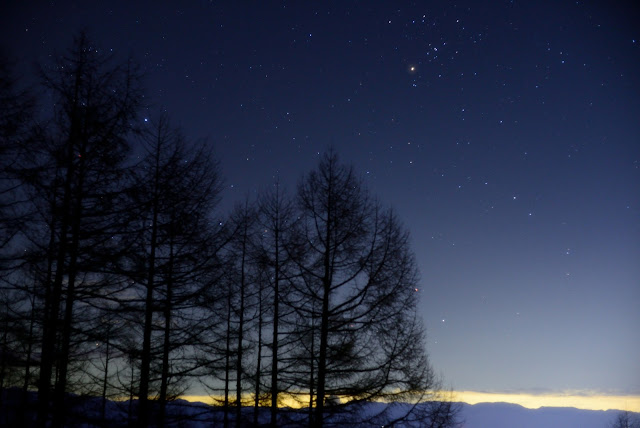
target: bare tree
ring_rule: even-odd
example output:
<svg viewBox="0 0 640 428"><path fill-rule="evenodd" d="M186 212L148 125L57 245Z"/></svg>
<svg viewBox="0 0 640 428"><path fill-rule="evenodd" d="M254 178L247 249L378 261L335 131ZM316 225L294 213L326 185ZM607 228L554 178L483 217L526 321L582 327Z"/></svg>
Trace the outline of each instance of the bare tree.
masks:
<svg viewBox="0 0 640 428"><path fill-rule="evenodd" d="M163 114L145 138L146 156L136 168L136 184L131 192L132 208L138 218L132 234L134 241L127 255L130 277L142 290L143 297L141 308L144 315L142 326L142 348L140 354L140 365L138 426L149 425L149 397L154 376L154 365L160 369L155 377L158 381L158 397L160 404L159 423L164 424L166 401L177 393L169 394L170 381L174 386L192 370L186 353L192 345L200 323L195 305L199 292L204 286L199 278L209 266L209 249L215 247L211 214L217 203L220 190L220 180L217 164L204 145L191 148L179 131L171 127L167 117ZM161 315L162 320L153 320L156 314Z"/></svg>
<svg viewBox="0 0 640 428"><path fill-rule="evenodd" d="M441 388L427 358L422 323L417 315L418 275L408 233L394 213L373 198L350 166L343 165L332 151L300 182L295 200L285 197L278 183L255 204L240 205L223 225L212 217L221 190L218 166L207 146L189 143L164 114L146 130L133 126L141 97L137 75L129 63L115 65L82 34L76 38L70 54L42 72L46 90L56 100L53 117L29 133L30 151L23 150L30 100L21 103L0 63L0 136L0 247L3 274L0 278L0 387L19 383L26 392L33 383L33 366L38 365L38 426L63 426L71 392L102 397L101 418L105 423L107 398L126 395L140 398L135 416L130 402L129 423L144 427L172 423L166 404L189 389L196 375L212 391L224 391L224 426L243 424L242 407L249 392L254 394L253 424L259 423L259 407L269 405L271 427L287 422L288 415L280 407L285 396L306 404L309 426L388 425L450 427L456 424L456 407L438 392ZM141 135L141 161L128 158L132 134ZM17 241L29 248L20 258L8 252Z"/></svg>
<svg viewBox="0 0 640 428"><path fill-rule="evenodd" d="M416 414L419 402L424 402L438 385L426 355L423 330L416 313L418 274L408 235L393 211L384 208L371 198L352 168L339 163L336 153L330 152L322 158L317 169L308 174L298 188L299 221L297 234L300 238L296 260L299 276L295 288L300 304L295 308L303 317L311 321L305 328L311 340L310 370L315 373L315 393L311 393L314 407L310 425L318 427L353 422L378 424L410 419ZM355 412L360 404L381 401L415 403L399 415L398 409L390 404L374 415Z"/></svg>
<svg viewBox="0 0 640 428"><path fill-rule="evenodd" d="M633 413L628 411L624 411L618 413L614 422L611 423L610 428L640 428L640 418L637 413Z"/></svg>
<svg viewBox="0 0 640 428"><path fill-rule="evenodd" d="M272 333L270 346L271 352L270 383L269 391L270 395L270 426L277 427L278 419L279 393L286 388L280 373L280 363L283 358L281 351L284 347L280 340L281 336L286 337L282 328L282 320L287 316L282 303L282 296L287 294L287 285L290 274L291 260L287 253L286 248L291 239L291 234L294 221L294 214L293 205L282 189L279 180L263 196L259 202L258 222L260 229L260 243L258 249L257 261L260 265L260 270L263 274L263 280L268 286L268 291L271 296L269 308L271 316ZM256 391L256 408L260 392Z"/></svg>
<svg viewBox="0 0 640 428"><path fill-rule="evenodd" d="M31 349L34 344L36 305L33 294L29 292L32 288L32 278L24 273L29 271L25 266L21 266L25 261L24 253L20 250L21 234L28 219L29 209L28 198L20 179L20 170L25 164L24 149L28 140L34 102L31 93L18 88L19 82L7 57L0 51L0 324L2 324L0 342L0 389L10 386L30 386ZM0 409L4 408L1 396L0 398ZM23 370L24 375L21 379L19 373Z"/></svg>
<svg viewBox="0 0 640 428"><path fill-rule="evenodd" d="M55 373L55 404L53 408L53 426L64 425L64 404L67 388L68 375L74 331L74 307L78 300L79 287L89 287L97 281L90 274L104 264L105 254L109 254L114 229L120 226L117 200L121 197L122 167L129 148L128 139L133 130L132 124L140 102L138 76L129 63L113 65L113 59L95 47L83 33L75 38L70 54L61 58L52 66L42 70L43 83L54 100L53 117L38 133L31 150L35 167L25 173L24 177L31 187L35 200L34 204L39 213L39 236L31 241L41 240L49 269L45 281L42 356L40 363L38 425L47 425L52 377Z"/></svg>
<svg viewBox="0 0 640 428"><path fill-rule="evenodd" d="M256 227L256 217L255 208L246 201L241 205L236 206L231 217L232 228L235 232L230 242L229 249L230 262L228 268L232 276L233 288L236 299L236 304L234 309L236 329L235 352L235 368L236 392L235 405L236 409L235 426L239 427L242 420L243 397L244 385L248 379L244 379L247 371L247 354L250 346L247 340L252 330L252 320L248 315L254 311L249 310L256 305L257 291L255 277L253 246L255 241Z"/></svg>

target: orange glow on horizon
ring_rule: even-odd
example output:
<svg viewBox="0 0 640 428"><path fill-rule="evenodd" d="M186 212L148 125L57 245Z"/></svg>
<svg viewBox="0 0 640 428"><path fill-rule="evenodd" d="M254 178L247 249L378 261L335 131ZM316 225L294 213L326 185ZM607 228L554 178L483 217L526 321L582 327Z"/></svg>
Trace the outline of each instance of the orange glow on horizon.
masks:
<svg viewBox="0 0 640 428"><path fill-rule="evenodd" d="M640 412L640 395L607 395L596 393L573 392L561 393L534 394L530 393L499 393L468 391L453 391L451 400L468 404L489 403L497 403L501 402L517 404L530 409L536 409L542 407L570 407L587 410L618 410ZM207 404L213 404L215 398L205 395L190 395L179 398L192 402L201 402ZM300 402L293 399L282 397L281 406L296 408L303 407ZM308 403L308 399L301 402Z"/></svg>
<svg viewBox="0 0 640 428"><path fill-rule="evenodd" d="M224 399L223 396L195 395L185 395L178 398L191 402L199 402L211 405L221 405ZM308 395L301 403L300 398L297 400L291 397L283 396L279 396L280 407L300 408L305 407L309 401ZM245 406L253 406L254 402L252 398L243 398L242 400ZM234 401L235 395L229 399Z"/></svg>

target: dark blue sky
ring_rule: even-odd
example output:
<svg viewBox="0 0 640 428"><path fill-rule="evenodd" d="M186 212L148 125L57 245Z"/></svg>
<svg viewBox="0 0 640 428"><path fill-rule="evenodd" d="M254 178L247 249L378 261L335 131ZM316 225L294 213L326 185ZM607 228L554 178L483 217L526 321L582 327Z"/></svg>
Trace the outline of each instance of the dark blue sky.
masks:
<svg viewBox="0 0 640 428"><path fill-rule="evenodd" d="M393 206L411 231L422 278L420 307L428 330L428 351L435 367L454 389L501 391L591 390L640 394L640 25L632 2L513 1L391 2L90 1L25 1L1 6L1 41L26 75L35 61L45 62L70 46L73 34L84 27L97 44L123 58L130 54L145 70L149 118L162 105L191 138L208 138L220 158L226 181L224 207L269 185L278 175L292 193L301 174L316 165L318 155L333 145L343 160L353 164L380 200Z"/></svg>

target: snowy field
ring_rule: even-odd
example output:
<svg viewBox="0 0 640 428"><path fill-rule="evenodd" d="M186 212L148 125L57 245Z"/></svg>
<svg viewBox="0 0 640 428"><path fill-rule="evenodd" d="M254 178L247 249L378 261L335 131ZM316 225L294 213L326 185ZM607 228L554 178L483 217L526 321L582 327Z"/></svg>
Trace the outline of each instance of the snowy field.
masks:
<svg viewBox="0 0 640 428"><path fill-rule="evenodd" d="M601 411L570 408L544 407L537 409L528 409L515 404L503 403L482 403L471 405L462 403L460 415L461 427L472 428L608 428L615 419L619 411L615 410ZM101 399L70 397L70 408L67 413L69 426L80 427L90 427L105 426L114 427L127 426L130 421L129 414L135 414L136 401L107 402L104 408L104 421ZM170 426L188 428L200 428L224 425L224 411L220 408L214 408L205 404L177 400L169 404L168 409L171 422ZM35 393L30 393L28 398L26 418L21 420L20 416L25 408L21 391L15 390L3 391L0 409L0 426L9 426L28 425L33 421L28 419L35 416ZM282 409L282 426L301 426L295 421L306 418L299 410ZM244 408L243 417L247 422L242 426L253 426L254 408ZM269 408L263 408L258 415L259 425L267 425L269 417ZM234 426L235 409L231 408L228 413L229 426ZM372 403L371 410L381 405ZM396 425L401 428L406 425Z"/></svg>

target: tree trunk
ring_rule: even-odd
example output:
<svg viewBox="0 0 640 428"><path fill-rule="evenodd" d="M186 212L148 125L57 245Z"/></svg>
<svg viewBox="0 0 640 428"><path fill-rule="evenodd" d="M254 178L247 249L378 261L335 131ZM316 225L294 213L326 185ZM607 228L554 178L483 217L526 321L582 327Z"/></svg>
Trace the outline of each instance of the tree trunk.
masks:
<svg viewBox="0 0 640 428"><path fill-rule="evenodd" d="M150 247L150 253L148 262L147 283L145 303L145 311L142 354L141 359L138 412L138 427L145 428L148 426L149 418L149 402L148 398L150 377L151 353L151 342L153 315L154 298L153 297L156 271L156 254L158 242L159 187L160 152L159 147L155 155L155 163L152 208L152 223L151 238L149 243Z"/></svg>
<svg viewBox="0 0 640 428"><path fill-rule="evenodd" d="M231 341L231 293L228 291L227 302L227 322L226 337L225 360L225 369L224 392L224 401L223 410L224 408L223 424L224 428L228 428L229 424L229 420L228 416L229 410L230 376L231 365L230 367Z"/></svg>
<svg viewBox="0 0 640 428"><path fill-rule="evenodd" d="M73 315L73 306L75 302L75 292L79 244L80 224L82 216L83 185L84 169L84 157L80 156L79 160L78 179L75 190L76 196L72 218L71 233L71 245L69 251L70 259L68 267L67 288L65 310L63 322L62 337L62 344L60 352L59 371L59 378L55 390L53 427L56 428L64 426L66 389L70 351L70 344ZM80 153L83 154L85 150L84 145Z"/></svg>
<svg viewBox="0 0 640 428"><path fill-rule="evenodd" d="M23 389L23 395L21 403L21 409L20 413L23 421L23 425L27 426L27 414L29 395L30 372L32 361L32 352L34 337L33 331L36 319L35 299L37 286L36 287L36 282L34 279L33 289L31 299L31 310L29 327L28 344L26 359Z"/></svg>
<svg viewBox="0 0 640 428"><path fill-rule="evenodd" d="M258 426L259 413L259 409L261 390L260 383L261 385L261 371L262 349L263 308L262 301L262 287L259 288L258 326L258 334L257 355L256 359L257 363L256 367L255 384L254 411L254 416L253 420L254 426Z"/></svg>
<svg viewBox="0 0 640 428"><path fill-rule="evenodd" d="M162 365L161 385L159 399L160 409L158 426L163 427L166 423L166 412L167 392L169 380L169 356L171 348L170 334L171 332L171 314L173 294L173 265L174 261L173 242L170 243L170 251L168 271L166 279L166 301L164 307L164 314L165 320Z"/></svg>
<svg viewBox="0 0 640 428"><path fill-rule="evenodd" d="M102 392L101 420L103 424L106 424L106 410L107 394L108 378L109 362L110 358L111 324L111 320L112 319L108 318L107 333L106 339L105 362L104 375L103 379Z"/></svg>
<svg viewBox="0 0 640 428"><path fill-rule="evenodd" d="M318 367L318 381L315 418L314 427L323 427L324 415L325 389L328 339L329 323L329 302L331 290L332 275L331 274L331 247L332 233L331 224L333 220L331 193L331 182L329 182L326 232L324 245L325 249L324 256L324 274L322 279L323 291L323 296L321 314L320 345Z"/></svg>
<svg viewBox="0 0 640 428"><path fill-rule="evenodd" d="M68 241L69 212L71 203L71 182L73 175L73 163L68 166L64 184L63 201L61 209L62 215L59 232L60 236L59 243L55 259L55 272L52 287L47 284L45 303L45 322L43 326L43 334L38 391L38 408L37 427L46 428L48 418L51 383L51 379L55 357L55 340L58 333L59 312L62 295L62 288ZM67 158L72 157L73 149L69 143ZM52 265L47 275L50 281L53 267ZM54 244L53 239L54 233L52 229L50 245ZM55 227L55 222L53 218L51 228Z"/></svg>
<svg viewBox="0 0 640 428"><path fill-rule="evenodd" d="M277 427L278 397L278 352L279 346L278 342L279 336L279 295L280 267L279 254L280 250L279 245L279 226L280 222L278 205L276 205L276 226L274 232L274 246L275 254L274 277L273 320L272 353L271 382L271 397L270 420L270 426L273 428ZM276 203L279 204L279 195L277 195Z"/></svg>
<svg viewBox="0 0 640 428"><path fill-rule="evenodd" d="M246 277L245 273L247 233L247 224L245 219L244 229L243 234L241 263L240 296L240 301L238 335L238 345L236 365L236 428L240 427L242 413L242 371L243 349L245 298Z"/></svg>

